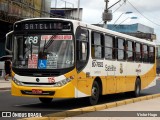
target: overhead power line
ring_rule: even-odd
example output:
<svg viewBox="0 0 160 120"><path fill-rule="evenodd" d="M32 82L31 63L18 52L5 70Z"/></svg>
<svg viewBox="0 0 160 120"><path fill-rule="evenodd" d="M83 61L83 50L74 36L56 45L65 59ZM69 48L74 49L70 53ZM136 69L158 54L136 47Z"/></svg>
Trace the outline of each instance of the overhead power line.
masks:
<svg viewBox="0 0 160 120"><path fill-rule="evenodd" d="M114 11L113 12L113 13L120 9L125 3L125 1Z"/></svg>
<svg viewBox="0 0 160 120"><path fill-rule="evenodd" d="M160 26L160 24L156 23L155 22L151 20L139 11L129 0L126 1L137 11L137 12L147 20L154 24L158 26Z"/></svg>

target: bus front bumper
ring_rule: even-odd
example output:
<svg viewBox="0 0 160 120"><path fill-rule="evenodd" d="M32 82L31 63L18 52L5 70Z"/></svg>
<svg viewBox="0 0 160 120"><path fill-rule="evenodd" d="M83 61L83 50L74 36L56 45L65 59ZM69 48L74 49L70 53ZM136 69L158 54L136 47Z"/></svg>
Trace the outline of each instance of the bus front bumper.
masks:
<svg viewBox="0 0 160 120"><path fill-rule="evenodd" d="M19 86L12 81L11 84L11 94L14 96L20 96L29 97L33 97L40 98L38 97L54 98L75 98L75 94L74 85L73 86L72 82L70 82L67 84L61 87L43 87L45 86L41 87L25 86Z"/></svg>

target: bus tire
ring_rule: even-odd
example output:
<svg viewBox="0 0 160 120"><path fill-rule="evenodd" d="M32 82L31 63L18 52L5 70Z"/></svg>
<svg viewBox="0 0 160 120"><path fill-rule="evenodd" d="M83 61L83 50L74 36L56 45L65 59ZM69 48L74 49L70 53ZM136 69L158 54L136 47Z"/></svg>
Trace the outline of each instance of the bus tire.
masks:
<svg viewBox="0 0 160 120"><path fill-rule="evenodd" d="M131 97L136 97L140 96L141 87L141 83L140 78L136 78L135 87L134 91L126 92L125 93L126 96Z"/></svg>
<svg viewBox="0 0 160 120"><path fill-rule="evenodd" d="M40 96L39 100L43 103L47 104L52 102L52 98L41 98Z"/></svg>
<svg viewBox="0 0 160 120"><path fill-rule="evenodd" d="M99 85L97 81L94 81L92 87L91 92L91 96L89 98L89 102L92 106L93 105L97 104L99 99L100 93L100 89Z"/></svg>

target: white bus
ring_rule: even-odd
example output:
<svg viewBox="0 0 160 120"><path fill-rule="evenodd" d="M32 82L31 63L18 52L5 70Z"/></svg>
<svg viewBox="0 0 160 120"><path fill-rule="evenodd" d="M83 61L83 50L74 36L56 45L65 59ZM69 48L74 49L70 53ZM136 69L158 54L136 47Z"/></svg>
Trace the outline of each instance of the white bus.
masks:
<svg viewBox="0 0 160 120"><path fill-rule="evenodd" d="M147 87L154 79L156 75L155 48L155 44L152 42L127 35L92 25L87 24L79 21L59 18L34 18L32 19L27 19L16 22L13 27L13 31L7 34L6 46L6 50L13 55L12 68L12 95L16 96L31 97L39 98L40 102L47 103L51 102L53 98L72 98L89 97L88 101L93 105L97 103L100 95L128 92L135 96L139 96L141 90ZM8 49L7 47L10 42L12 42L12 49Z"/></svg>

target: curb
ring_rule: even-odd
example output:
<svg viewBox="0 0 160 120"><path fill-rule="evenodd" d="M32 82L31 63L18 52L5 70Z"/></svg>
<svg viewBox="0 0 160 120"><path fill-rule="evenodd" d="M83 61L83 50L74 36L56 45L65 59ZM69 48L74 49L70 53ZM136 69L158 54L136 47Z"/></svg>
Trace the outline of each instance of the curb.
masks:
<svg viewBox="0 0 160 120"><path fill-rule="evenodd" d="M7 87L5 88L0 88L0 90L11 90L11 87Z"/></svg>
<svg viewBox="0 0 160 120"><path fill-rule="evenodd" d="M18 119L21 120L56 120L63 119L69 117L71 117L79 115L90 112L93 112L106 109L115 107L129 104L141 101L148 100L160 97L160 94L155 94L153 95L144 96L136 98L135 98L124 100L119 101L110 103L106 103L98 105L86 107L77 109L69 110L62 112L55 113L46 115L47 116L41 117L32 118L28 118Z"/></svg>

